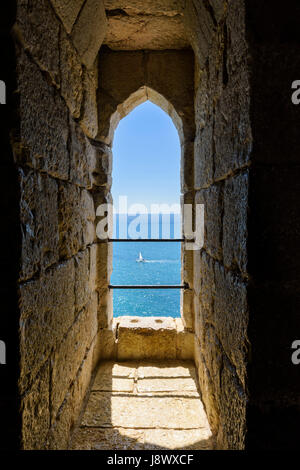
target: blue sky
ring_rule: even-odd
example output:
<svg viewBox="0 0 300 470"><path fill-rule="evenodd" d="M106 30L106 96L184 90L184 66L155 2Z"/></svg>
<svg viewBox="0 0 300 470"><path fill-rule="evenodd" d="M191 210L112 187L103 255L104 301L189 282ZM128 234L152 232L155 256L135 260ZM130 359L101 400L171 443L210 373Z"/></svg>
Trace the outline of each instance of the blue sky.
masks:
<svg viewBox="0 0 300 470"><path fill-rule="evenodd" d="M113 181L112 192L115 206L119 196L128 196L128 205L139 203L146 205L150 212L150 204L180 204L180 145L178 133L170 117L159 107L148 101L136 108L120 122L115 132L113 147Z"/></svg>

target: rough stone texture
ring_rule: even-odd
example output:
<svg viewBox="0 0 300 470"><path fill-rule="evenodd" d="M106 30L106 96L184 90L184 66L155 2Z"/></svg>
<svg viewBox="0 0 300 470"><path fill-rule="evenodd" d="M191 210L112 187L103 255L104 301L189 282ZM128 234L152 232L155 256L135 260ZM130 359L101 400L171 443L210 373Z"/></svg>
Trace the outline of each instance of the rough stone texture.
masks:
<svg viewBox="0 0 300 470"><path fill-rule="evenodd" d="M95 343L93 342L82 363L73 381L62 406L61 407L55 421L52 424L45 443L45 450L66 450L68 447L70 436L82 407L82 403L86 395L88 390L93 369L93 352Z"/></svg>
<svg viewBox="0 0 300 470"><path fill-rule="evenodd" d="M195 204L204 204L205 217L204 232L204 249L214 258L222 261L223 255L222 241L223 237L223 216L224 192L222 184L217 184L196 193L195 200ZM199 275L199 270L195 270L195 276ZM199 256L199 251L194 253L194 256ZM228 232L231 234L229 223L228 225Z"/></svg>
<svg viewBox="0 0 300 470"><path fill-rule="evenodd" d="M168 0L156 2L151 2L148 0L145 2L126 0L128 1L112 2L108 1L104 2L108 19L108 30L104 42L107 45L112 49L119 50L160 49L181 49L189 46L186 36L183 21L183 17L184 2Z"/></svg>
<svg viewBox="0 0 300 470"><path fill-rule="evenodd" d="M194 357L194 333L191 332L185 329L182 319L175 319L177 332L176 335L176 347L177 351L175 356L184 360L192 360Z"/></svg>
<svg viewBox="0 0 300 470"><path fill-rule="evenodd" d="M167 362L157 365L150 362L144 363L135 362L119 363L106 362L100 365L80 426L76 429L72 439L71 448L79 450L130 449L213 449L213 439L197 389L194 365L188 362ZM124 383L133 384L133 389L124 393ZM100 387L104 388L108 391L94 391Z"/></svg>
<svg viewBox="0 0 300 470"><path fill-rule="evenodd" d="M53 347L57 345L73 323L75 299L74 290L75 275L74 262L75 261L71 260L66 263L59 265L57 269L53 268L39 279L25 283L20 288L21 315L20 324L21 346L21 372L20 385L22 392L49 356Z"/></svg>
<svg viewBox="0 0 300 470"><path fill-rule="evenodd" d="M196 59L195 72L195 125L196 131L194 151L194 178L195 202L205 206L205 225L203 250L193 252L193 287L195 294L192 300L195 317L195 354L202 397L210 423L217 436L218 447L226 449L242 449L245 445L246 385L246 372L249 345L247 336L249 313L247 294L248 282L247 264L248 196L249 174L246 169L250 164L250 156L252 148L252 136L250 122L249 74L246 65L245 25L243 21L243 2L205 1L186 2L184 19L188 36L192 44Z"/></svg>
<svg viewBox="0 0 300 470"><path fill-rule="evenodd" d="M74 26L72 32L72 39L74 44L80 55L82 62L91 70L106 33L107 25L104 7L102 0L86 0L86 1Z"/></svg>
<svg viewBox="0 0 300 470"><path fill-rule="evenodd" d="M165 428L169 429L181 427L182 428L193 429L201 427L204 417L204 411L198 395L192 396L187 395L180 398L169 396L161 397L158 401L155 397L133 396L129 402L128 395L112 392L112 395L102 392L92 392L82 422L82 426L109 427L149 428ZM169 409L173 410L171 415Z"/></svg>
<svg viewBox="0 0 300 470"><path fill-rule="evenodd" d="M98 322L100 328L110 328L112 324L113 320L113 300L112 291L107 287L98 290L99 301L98 304Z"/></svg>
<svg viewBox="0 0 300 470"><path fill-rule="evenodd" d="M76 254L81 249L93 243L95 239L95 215L93 199L90 193L85 190L81 190L77 187L68 183L61 183L59 189L59 214L60 248L60 256L65 257L70 257Z"/></svg>
<svg viewBox="0 0 300 470"><path fill-rule="evenodd" d="M211 450L213 447L213 440L209 431L203 429L195 430L160 430L156 429L148 430L126 429L121 428L111 429L97 429L81 428L76 434L74 438L72 449L77 450L110 450L114 449L119 450L157 450L161 449L168 450Z"/></svg>
<svg viewBox="0 0 300 470"><path fill-rule="evenodd" d="M104 142L111 144L114 131L120 119L124 117L137 105L149 99L160 106L172 117L182 139L193 140L194 133L193 97L191 91L193 87L193 78L194 60L193 55L190 51L140 52L115 52L104 49L100 52L99 69L99 75L100 87L98 93L99 115L99 129L98 138ZM188 146L187 147L188 158L191 158ZM168 80L162 78L167 76Z"/></svg>
<svg viewBox="0 0 300 470"><path fill-rule="evenodd" d="M111 324L110 327L101 329L99 330L97 340L97 344L95 350L95 365L97 365L100 359L104 360L107 359L117 359L117 346L115 334L115 330Z"/></svg>
<svg viewBox="0 0 300 470"><path fill-rule="evenodd" d="M131 13L136 14L160 14L172 17L183 13L184 7L184 0L156 0L155 5L152 0L104 0L104 6L109 15L109 10L117 10L119 9L123 10L129 14Z"/></svg>
<svg viewBox="0 0 300 470"><path fill-rule="evenodd" d="M93 172L96 170L97 160L96 150L79 125L76 124L74 120L70 118L69 122L71 134L70 159L70 179L72 183L84 188L91 189L93 185Z"/></svg>
<svg viewBox="0 0 300 470"><path fill-rule="evenodd" d="M85 0L64 0L63 2L60 0L50 0L57 13L61 19L65 27L67 32L70 33L78 15L83 5Z"/></svg>
<svg viewBox="0 0 300 470"><path fill-rule="evenodd" d="M27 164L34 168L45 171L52 176L65 180L68 179L69 167L69 158L67 146L68 134L68 113L63 101L56 90L49 86L46 80L37 66L29 60L26 54L22 52L18 61L18 83L20 98L20 110L21 122L20 129L16 137L18 142L15 146L16 157L21 164Z"/></svg>
<svg viewBox="0 0 300 470"><path fill-rule="evenodd" d="M67 335L56 351L52 360L51 393L51 407L52 417L55 418L59 409L63 402L68 390L76 375L79 368L83 361L87 351L90 347L97 332L97 299L94 295L91 301L79 314L72 328Z"/></svg>
<svg viewBox="0 0 300 470"><path fill-rule="evenodd" d="M112 329L100 329L99 338L99 357L122 360L141 359L178 359L189 360L193 358L194 349L194 334L185 329L181 319L175 319L164 317L121 317L114 319ZM100 318L98 312L98 325L104 320ZM101 299L99 304L101 305Z"/></svg>
<svg viewBox="0 0 300 470"><path fill-rule="evenodd" d="M60 26L48 0L40 0L33 8L31 0L21 0L17 2L17 22L15 26L17 34L21 36L22 41L31 54L38 63L43 71L47 71L55 84L60 85L60 79L59 64L60 60L59 55L59 38Z"/></svg>
<svg viewBox="0 0 300 470"><path fill-rule="evenodd" d="M26 395L22 401L23 426L22 431L22 439L24 443L24 450L37 450L42 447L46 438L47 432L50 425L49 398L50 371L49 360L41 370L30 391Z"/></svg>
<svg viewBox="0 0 300 470"><path fill-rule="evenodd" d="M252 144L252 140L249 115L249 93L247 92L249 88L249 81L247 71L242 67L234 78L230 79L228 85L223 92L216 107L215 112L217 117L215 127L215 153L214 157L215 163L215 178L219 178L238 168L245 166L249 161Z"/></svg>
<svg viewBox="0 0 300 470"><path fill-rule="evenodd" d="M247 212L248 208L248 172L246 172L234 178L227 179L224 189L224 203L223 226L223 234L222 239L224 259L224 265L229 268L238 270L243 273L247 273L247 232L248 216Z"/></svg>
<svg viewBox="0 0 300 470"><path fill-rule="evenodd" d="M150 358L155 359L171 359L176 358L176 328L174 319L170 318L163 318L125 317L117 318L118 344L118 351L117 356L119 360L138 359Z"/></svg>
<svg viewBox="0 0 300 470"><path fill-rule="evenodd" d="M84 2L53 2L54 10L47 0L37 3L21 0L18 3L17 21L13 29L17 55L15 97L16 108L12 138L14 160L18 168L20 199L19 203L22 233L19 276L20 340L20 366L19 389L21 396L22 429L20 433L23 449L67 448L70 431L78 416L98 358L96 352L98 295L91 269L94 263L90 247L95 241L95 217L93 188L99 186L103 192L108 191L111 183L104 183L102 173L110 172L109 152L100 153L96 143L89 139L96 136L98 123L96 97L98 67L86 70L69 34ZM81 54L84 54L81 40L75 31ZM92 57L88 53L84 60Z"/></svg>
<svg viewBox="0 0 300 470"><path fill-rule="evenodd" d="M195 54L195 81L193 85L194 55L187 51L132 53L132 69L128 68L129 53L116 53L114 66L110 67L113 52L100 51L99 130L97 134L95 92L97 85L93 65L105 32L103 2L87 1L82 11L80 2L52 2L57 16L47 0L37 2L19 0L16 19L0 15L4 71L9 103L5 117L2 162L5 243L2 251L8 287L1 288L12 345L20 346L20 370L15 366L13 381L1 378L1 415L9 401L15 414L15 379L20 374L21 414L23 429L18 431L24 448L67 448L69 434L77 418L99 354L116 354L115 330L100 329L83 359L68 353L68 370L74 375L57 414L50 424L49 382L52 372L50 354L56 354L65 338L75 327L75 304L81 305L94 289L95 276L87 271L87 253L75 267L75 255L94 241L91 211L86 219L79 217L80 209L91 208L91 189L95 200L109 200L110 181L109 157L98 158L98 145L76 134L80 125L89 138L101 137L109 145L116 125L133 107L149 98L170 114L188 151L188 160L183 160L183 190L190 192L196 191L206 198L208 223L204 251L193 255L194 278L188 295L195 308L195 354L203 401L220 448L297 448L299 419L299 373L290 360L290 345L299 326L298 257L296 253L298 226L296 191L291 186L297 187L299 110L290 100L291 85L299 70L299 2L292 0L286 9L276 2L256 0L196 0L185 2L183 21ZM110 439L123 448L175 447L202 448L209 441L195 443L187 430L129 430L123 442L119 430L109 429L89 437L94 448L108 448ZM177 23L182 15L181 5L168 2L113 1L107 8L110 23L135 22L136 13L148 13L154 22ZM56 187L63 187L67 213L57 207ZM72 228L70 215L76 205L78 228ZM20 201L25 232L21 241L19 213ZM85 67L81 67L73 49L73 38ZM56 218L60 223L60 245L57 252ZM14 319L20 320L20 339L16 335ZM11 388L2 401L2 389L8 382ZM18 300L14 288L18 276L20 280ZM81 429L81 443L85 449L89 444L83 442L85 430ZM66 390L63 374L59 373L62 389ZM146 25L144 39L151 46ZM69 114L74 114L79 122L75 125ZM18 183L14 164L20 169ZM61 257L73 257L66 264ZM173 403L174 395L164 399ZM75 281L78 287L77 300L75 296ZM3 425L8 436L12 430ZM175 442L167 443L168 434ZM84 272L89 286L84 286ZM18 248L22 243L23 259ZM178 27L174 38L178 44ZM7 56L12 63L7 69ZM67 187L73 196L68 198Z"/></svg>
<svg viewBox="0 0 300 470"><path fill-rule="evenodd" d="M61 89L61 93L65 100L72 114L76 118L80 118L81 106L83 96L83 85L82 80L83 76L83 72L79 57L71 41L65 32L63 30L60 38L60 59Z"/></svg>
<svg viewBox="0 0 300 470"><path fill-rule="evenodd" d="M94 66L91 70L84 69L83 78L83 88L84 92L83 101L82 115L80 120L80 124L84 132L91 138L96 138L98 131L98 118L97 99L98 77L98 59L96 59Z"/></svg>
<svg viewBox="0 0 300 470"><path fill-rule="evenodd" d="M94 285L87 282L90 274L90 261L91 249L86 249L86 250L77 254L74 259L75 261L75 311L80 311L88 302L94 288Z"/></svg>
<svg viewBox="0 0 300 470"><path fill-rule="evenodd" d="M176 49L183 49L189 46L188 42L185 37L184 27L180 16L169 17L159 16L131 16L121 13L118 15L108 16L108 32L105 38L104 43L114 50L126 50L153 49L157 50Z"/></svg>
<svg viewBox="0 0 300 470"><path fill-rule="evenodd" d="M20 275L20 280L25 280L30 278L37 272L48 267L58 261L58 242L59 238L57 209L58 205L58 187L56 181L46 175L43 175L34 171L20 169L21 192L22 198L20 203L21 211L22 235L22 257L21 261L22 269Z"/></svg>

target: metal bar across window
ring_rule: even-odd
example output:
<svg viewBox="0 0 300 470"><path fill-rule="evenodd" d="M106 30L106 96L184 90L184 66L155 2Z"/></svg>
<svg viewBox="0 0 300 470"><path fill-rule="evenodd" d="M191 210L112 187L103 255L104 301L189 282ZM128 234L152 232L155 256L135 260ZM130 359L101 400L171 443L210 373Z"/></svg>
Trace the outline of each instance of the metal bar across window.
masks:
<svg viewBox="0 0 300 470"><path fill-rule="evenodd" d="M192 241L194 240L178 239L108 239L108 242L179 242Z"/></svg>
<svg viewBox="0 0 300 470"><path fill-rule="evenodd" d="M108 285L109 289L188 289L188 285Z"/></svg>

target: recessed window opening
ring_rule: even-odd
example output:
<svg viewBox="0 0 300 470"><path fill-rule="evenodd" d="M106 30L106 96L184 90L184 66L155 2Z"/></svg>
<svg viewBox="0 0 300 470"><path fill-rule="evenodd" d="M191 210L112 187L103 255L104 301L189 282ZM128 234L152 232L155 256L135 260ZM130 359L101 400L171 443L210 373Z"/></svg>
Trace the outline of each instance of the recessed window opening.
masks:
<svg viewBox="0 0 300 470"><path fill-rule="evenodd" d="M180 170L181 150L179 136L171 118L159 107L148 101L133 110L128 116L121 121L115 133L113 148L113 177L112 192L114 207L114 239L146 239L150 240L181 239L180 186ZM161 316L180 317L180 307L181 263L181 242L132 241L130 242L113 242L113 272L111 278L111 285L119 287L113 289L113 313L115 317L126 315L133 316ZM124 286L168 286L168 289L156 288L127 288Z"/></svg>

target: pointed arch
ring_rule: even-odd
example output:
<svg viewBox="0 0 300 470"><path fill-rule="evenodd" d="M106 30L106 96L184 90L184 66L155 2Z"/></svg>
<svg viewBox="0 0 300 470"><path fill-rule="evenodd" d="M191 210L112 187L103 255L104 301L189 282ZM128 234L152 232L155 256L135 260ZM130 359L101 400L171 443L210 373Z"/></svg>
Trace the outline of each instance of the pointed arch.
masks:
<svg viewBox="0 0 300 470"><path fill-rule="evenodd" d="M100 140L104 141L107 145L112 145L114 137L114 133L120 121L138 106L143 103L149 100L154 104L158 106L170 116L178 132L181 145L182 147L184 140L183 123L179 114L171 102L167 100L164 96L148 86L141 86L140 88L129 95L123 102L116 106L116 109L110 114L108 126L102 124L102 128L107 129L107 135L100 136Z"/></svg>

